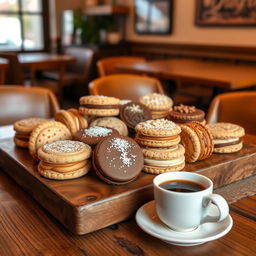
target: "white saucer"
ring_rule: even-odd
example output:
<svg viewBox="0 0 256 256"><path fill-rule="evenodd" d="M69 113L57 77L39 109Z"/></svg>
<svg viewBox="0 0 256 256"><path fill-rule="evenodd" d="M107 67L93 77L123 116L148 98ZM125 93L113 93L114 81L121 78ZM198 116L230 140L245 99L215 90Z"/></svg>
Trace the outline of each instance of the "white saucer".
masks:
<svg viewBox="0 0 256 256"><path fill-rule="evenodd" d="M227 218L220 222L214 223L206 223L199 226L196 230L189 232L177 232L171 229L164 224L158 217L155 210L155 201L151 201L140 207L136 214L136 221L139 226L143 230L147 233L168 243L181 246L192 246L200 244L217 239L223 236L229 232L233 225L233 221L230 215ZM213 215L216 210L214 205L210 209L210 214Z"/></svg>

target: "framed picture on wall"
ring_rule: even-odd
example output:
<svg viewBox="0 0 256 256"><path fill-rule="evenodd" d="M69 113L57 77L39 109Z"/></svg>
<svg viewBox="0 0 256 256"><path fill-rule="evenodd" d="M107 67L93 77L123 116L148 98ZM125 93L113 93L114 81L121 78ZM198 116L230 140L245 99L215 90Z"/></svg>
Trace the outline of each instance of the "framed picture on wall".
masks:
<svg viewBox="0 0 256 256"><path fill-rule="evenodd" d="M172 9L173 0L134 0L135 12L135 31L139 34L170 34L172 26Z"/></svg>
<svg viewBox="0 0 256 256"><path fill-rule="evenodd" d="M212 26L245 26L256 25L256 1L254 0L250 1L246 0L196 0L196 15L195 24L203 26L203 25Z"/></svg>

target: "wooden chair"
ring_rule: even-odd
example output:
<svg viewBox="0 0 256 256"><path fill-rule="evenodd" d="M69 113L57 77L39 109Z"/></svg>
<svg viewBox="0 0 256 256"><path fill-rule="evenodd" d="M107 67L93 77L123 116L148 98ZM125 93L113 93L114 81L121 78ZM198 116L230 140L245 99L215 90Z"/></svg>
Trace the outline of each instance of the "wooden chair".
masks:
<svg viewBox="0 0 256 256"><path fill-rule="evenodd" d="M100 59L97 63L98 72L101 77L113 74L121 73L125 73L123 71L119 71L116 67L117 64L126 63L142 62L145 61L145 58L140 57L128 56L119 56L115 57L110 57L102 59Z"/></svg>
<svg viewBox="0 0 256 256"><path fill-rule="evenodd" d="M5 77L5 84L16 84L23 85L24 83L24 77L22 67L18 59L18 57L16 53L5 53L1 52L0 55L1 58L4 58L8 60L8 66Z"/></svg>
<svg viewBox="0 0 256 256"><path fill-rule="evenodd" d="M246 133L252 134L256 134L256 127L255 123L256 117L256 91L242 91L240 92L233 92L217 95L213 100L210 105L206 120L208 123L223 122L229 122L234 123L240 125L245 129Z"/></svg>
<svg viewBox="0 0 256 256"><path fill-rule="evenodd" d="M98 95L113 96L122 99L128 99L136 101L142 96L154 92L164 94L163 88L161 84L158 80L154 78L136 75L130 74L115 74L117 75L112 75L99 78L93 81L89 85L89 90L91 95Z"/></svg>
<svg viewBox="0 0 256 256"><path fill-rule="evenodd" d="M14 86L0 86L0 125L5 125L12 124L16 121L22 119L32 117L53 118L56 113L59 109L59 104L55 96L51 91L47 89L34 87Z"/></svg>

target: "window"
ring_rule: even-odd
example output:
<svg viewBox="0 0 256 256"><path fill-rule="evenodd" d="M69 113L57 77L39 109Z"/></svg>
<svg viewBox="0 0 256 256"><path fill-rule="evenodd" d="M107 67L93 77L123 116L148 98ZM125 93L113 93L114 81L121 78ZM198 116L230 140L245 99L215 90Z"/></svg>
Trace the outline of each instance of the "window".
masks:
<svg viewBox="0 0 256 256"><path fill-rule="evenodd" d="M0 0L0 50L21 51L31 51L44 50L46 47L46 41L47 7L46 1L42 0Z"/></svg>

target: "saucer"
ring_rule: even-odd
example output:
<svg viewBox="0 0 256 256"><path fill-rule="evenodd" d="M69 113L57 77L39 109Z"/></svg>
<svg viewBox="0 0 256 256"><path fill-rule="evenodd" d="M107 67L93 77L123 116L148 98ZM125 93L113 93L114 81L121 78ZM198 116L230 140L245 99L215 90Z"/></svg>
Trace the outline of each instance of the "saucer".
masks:
<svg viewBox="0 0 256 256"><path fill-rule="evenodd" d="M139 208L136 214L136 221L140 228L149 234L168 243L181 246L192 246L197 245L220 238L229 232L233 225L233 221L230 215L221 222L211 223L205 223L201 225L193 231L187 232L178 232L171 229L162 222L158 217L155 208L155 200L147 203ZM210 215L215 215L217 210L213 204L209 210Z"/></svg>

